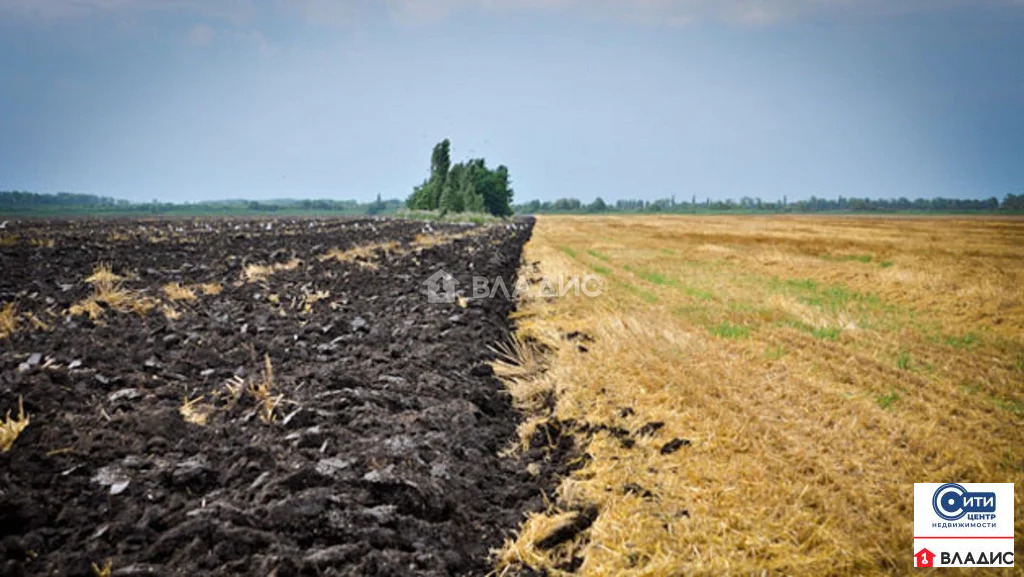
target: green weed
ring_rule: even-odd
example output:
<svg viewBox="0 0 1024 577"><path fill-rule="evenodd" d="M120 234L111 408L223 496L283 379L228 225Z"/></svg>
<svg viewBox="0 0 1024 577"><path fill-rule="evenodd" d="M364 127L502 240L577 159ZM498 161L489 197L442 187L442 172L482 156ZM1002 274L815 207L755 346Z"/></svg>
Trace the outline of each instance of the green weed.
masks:
<svg viewBox="0 0 1024 577"><path fill-rule="evenodd" d="M684 293L694 298L705 301L711 301L715 300L715 295L708 291L692 287L684 287L683 290Z"/></svg>
<svg viewBox="0 0 1024 577"><path fill-rule="evenodd" d="M650 283L661 286L671 286L675 284L673 280L666 276L656 272L639 269L627 265L623 267L643 280Z"/></svg>
<svg viewBox="0 0 1024 577"><path fill-rule="evenodd" d="M856 255L840 255L836 256L828 254L825 254L820 257L827 261L842 262L849 262L854 261L864 263L869 263L873 260L874 256L870 254Z"/></svg>
<svg viewBox="0 0 1024 577"><path fill-rule="evenodd" d="M993 400L999 407L1012 413L1017 416L1024 416L1024 401L997 397L993 396Z"/></svg>
<svg viewBox="0 0 1024 577"><path fill-rule="evenodd" d="M646 302L653 304L658 302L658 299L657 295L633 285L624 283L623 287L630 292L636 295Z"/></svg>
<svg viewBox="0 0 1024 577"><path fill-rule="evenodd" d="M904 370L909 370L911 362L911 357L909 352L905 351L900 351L898 355L897 361L897 365L899 369Z"/></svg>
<svg viewBox="0 0 1024 577"><path fill-rule="evenodd" d="M749 335L751 331L749 327L734 324L727 322L721 322L723 323L709 327L710 332L715 335L722 338L739 339L745 338Z"/></svg>
<svg viewBox="0 0 1024 577"><path fill-rule="evenodd" d="M961 337L951 336L947 336L945 340L946 344L957 349L967 349L977 344L980 340L977 336L972 333L969 333Z"/></svg>
<svg viewBox="0 0 1024 577"><path fill-rule="evenodd" d="M813 328L810 333L816 338L823 340L837 340L842 333L842 329L838 327L826 327L822 328Z"/></svg>
<svg viewBox="0 0 1024 577"><path fill-rule="evenodd" d="M891 389L889 393L885 395L878 396L876 399L876 403L883 409L887 409L899 400L900 396L895 389Z"/></svg>
<svg viewBox="0 0 1024 577"><path fill-rule="evenodd" d="M785 288L801 290L814 292L818 290L818 283L810 279L786 279L781 282L781 286ZM773 277L772 282L773 285L779 285L780 283L779 279Z"/></svg>

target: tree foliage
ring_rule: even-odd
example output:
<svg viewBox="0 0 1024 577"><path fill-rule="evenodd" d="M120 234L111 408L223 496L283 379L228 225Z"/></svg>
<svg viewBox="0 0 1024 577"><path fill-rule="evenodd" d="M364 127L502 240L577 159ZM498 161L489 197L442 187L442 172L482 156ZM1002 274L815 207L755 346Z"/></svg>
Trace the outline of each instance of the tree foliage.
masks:
<svg viewBox="0 0 1024 577"><path fill-rule="evenodd" d="M507 167L500 165L493 170L488 168L483 158L472 159L452 165L450 159L450 141L446 139L434 146L431 161L431 173L429 178L414 189L407 201L408 208L423 210L440 210L446 212L485 212L498 216L508 216L512 214L512 202L513 192Z"/></svg>

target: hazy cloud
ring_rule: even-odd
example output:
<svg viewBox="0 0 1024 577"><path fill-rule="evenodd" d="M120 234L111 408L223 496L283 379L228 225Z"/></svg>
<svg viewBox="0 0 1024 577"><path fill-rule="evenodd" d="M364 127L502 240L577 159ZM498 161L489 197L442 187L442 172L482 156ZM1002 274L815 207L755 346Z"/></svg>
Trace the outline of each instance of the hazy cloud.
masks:
<svg viewBox="0 0 1024 577"><path fill-rule="evenodd" d="M426 24L441 21L454 14L467 11L495 13L562 12L589 18L609 18L679 25L707 20L756 25L764 25L801 18L838 18L856 16L883 16L891 14L933 11L961 7L1003 6L1024 9L1024 0L430 0L88 0L0 0L0 13L28 18L49 19L75 18L100 13L178 11L243 22L257 14L278 11L296 16L306 21L330 25L351 24L384 5L394 20L408 24Z"/></svg>
<svg viewBox="0 0 1024 577"><path fill-rule="evenodd" d="M213 40L216 34L215 30L211 26L201 23L192 27L188 34L187 41L190 45L197 46L204 46L210 44Z"/></svg>
<svg viewBox="0 0 1024 577"><path fill-rule="evenodd" d="M590 18L612 18L678 26L707 20L752 25L768 25L779 22L804 18L838 18L854 16L874 16L942 10L960 7L1011 6L1018 8L1024 6L1024 0L517 0L440 0L429 2L418 0L388 0L387 4L394 17L401 22L426 23L442 20L451 14L464 11L496 12L554 12L571 13Z"/></svg>
<svg viewBox="0 0 1024 577"><path fill-rule="evenodd" d="M15 18L45 20L56 20L80 18L97 15L135 15L147 13L186 13L227 20L239 23L251 18L259 11L255 0L47 0L0 0L0 17L7 15Z"/></svg>
<svg viewBox="0 0 1024 577"><path fill-rule="evenodd" d="M365 15L377 2L363 0L277 0L281 10L287 14L296 15L307 22L324 25L342 25L351 24L357 21L359 17Z"/></svg>

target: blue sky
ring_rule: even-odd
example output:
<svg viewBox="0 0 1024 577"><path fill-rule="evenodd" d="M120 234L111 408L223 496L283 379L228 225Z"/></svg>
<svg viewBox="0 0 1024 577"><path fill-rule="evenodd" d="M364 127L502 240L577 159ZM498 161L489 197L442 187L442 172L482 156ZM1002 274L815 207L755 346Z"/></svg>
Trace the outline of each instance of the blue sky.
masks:
<svg viewBox="0 0 1024 577"><path fill-rule="evenodd" d="M990 197L1024 190L1024 0L351 0L0 0L0 190L74 191L138 200L191 201L224 198L404 198L428 173L431 146L448 136L455 160L478 156L509 166L517 201L575 196L584 200L667 197L797 199L812 196Z"/></svg>

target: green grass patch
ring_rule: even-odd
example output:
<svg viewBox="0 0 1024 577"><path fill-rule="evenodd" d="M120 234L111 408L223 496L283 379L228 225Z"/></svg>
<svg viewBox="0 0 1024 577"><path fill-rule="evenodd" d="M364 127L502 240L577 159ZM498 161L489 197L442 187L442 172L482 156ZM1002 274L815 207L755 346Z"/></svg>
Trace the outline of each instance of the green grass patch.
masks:
<svg viewBox="0 0 1024 577"><path fill-rule="evenodd" d="M833 341L838 340L842 332L842 329L838 327L825 327L823 328L812 328L811 331L812 336L821 340L831 340Z"/></svg>
<svg viewBox="0 0 1024 577"><path fill-rule="evenodd" d="M658 296L646 290L624 282L622 285L625 289L648 303L653 304L658 302Z"/></svg>
<svg viewBox="0 0 1024 577"><path fill-rule="evenodd" d="M653 284L664 286L673 285L673 281L668 277L659 273L648 271L637 271L636 274L642 279Z"/></svg>
<svg viewBox="0 0 1024 577"><path fill-rule="evenodd" d="M842 262L850 262L854 261L864 263L870 263L874 258L873 254L850 255L837 255L825 254L820 257L827 261Z"/></svg>
<svg viewBox="0 0 1024 577"><path fill-rule="evenodd" d="M604 276L611 276L611 270L605 267L598 265L591 265L592 270L597 273Z"/></svg>
<svg viewBox="0 0 1024 577"><path fill-rule="evenodd" d="M785 279L781 280L776 277L772 279L772 288L778 289L779 288L792 289L812 292L816 292L818 289L818 284L816 281L809 279Z"/></svg>
<svg viewBox="0 0 1024 577"><path fill-rule="evenodd" d="M696 299L704 301L715 301L715 295L708 291L693 287L683 287L683 292L687 295Z"/></svg>
<svg viewBox="0 0 1024 577"><path fill-rule="evenodd" d="M662 274L650 271L635 268L628 265L622 267L627 271L631 272L641 279L652 284L663 286L673 286L676 284L674 280Z"/></svg>
<svg viewBox="0 0 1024 577"><path fill-rule="evenodd" d="M1024 416L1024 401L1006 398L987 392L980 385L970 383L960 386L965 393L972 395L982 394L998 407L1019 416Z"/></svg>
<svg viewBox="0 0 1024 577"><path fill-rule="evenodd" d="M909 352L905 351L900 351L897 358L897 365L899 369L904 370L909 370L911 363L911 357Z"/></svg>
<svg viewBox="0 0 1024 577"><path fill-rule="evenodd" d="M821 328L810 325L798 320L788 320L782 322L780 326L789 326L810 334L815 338L822 340L838 340L842 332L841 327L825 327Z"/></svg>
<svg viewBox="0 0 1024 577"><path fill-rule="evenodd" d="M765 351L765 357L770 360L779 360L788 353L788 350L782 345L772 347L768 347Z"/></svg>
<svg viewBox="0 0 1024 577"><path fill-rule="evenodd" d="M861 293L841 285L822 285L811 279L781 279L773 276L768 282L770 290L791 294L801 303L832 312L847 311L855 308L860 311L867 309L889 312L890 307L884 305L878 296L870 293Z"/></svg>
<svg viewBox="0 0 1024 577"><path fill-rule="evenodd" d="M889 393L876 397L876 404L883 409L887 409L900 399L900 395L898 393L895 389L891 389Z"/></svg>
<svg viewBox="0 0 1024 577"><path fill-rule="evenodd" d="M837 317L842 313L850 318L861 328L883 331L893 331L901 329L910 324L919 327L919 320L913 310L885 302L876 294L868 292L860 292L843 285L819 284L816 280L805 278L781 278L777 276L765 277L738 272L733 278L752 283L759 283L773 293L786 295L800 303L831 313Z"/></svg>
<svg viewBox="0 0 1024 577"><path fill-rule="evenodd" d="M879 266L884 269L884 268L888 268L894 265L895 264L893 261L889 260L884 260L879 263Z"/></svg>
<svg viewBox="0 0 1024 577"><path fill-rule="evenodd" d="M559 250L567 255L575 260L578 256L578 252L570 247L564 246L560 246Z"/></svg>
<svg viewBox="0 0 1024 577"><path fill-rule="evenodd" d="M979 393L983 390L979 385L973 384L966 384L961 386L961 388L965 393L973 395Z"/></svg>
<svg viewBox="0 0 1024 577"><path fill-rule="evenodd" d="M709 327L710 332L716 336L723 338L736 339L740 339L748 337L751 333L751 329L745 326L733 324L728 322L723 322Z"/></svg>
<svg viewBox="0 0 1024 577"><path fill-rule="evenodd" d="M586 251L588 255L604 262L610 262L610 257L600 252L595 250L590 249Z"/></svg>
<svg viewBox="0 0 1024 577"><path fill-rule="evenodd" d="M1024 416L1024 401L1008 399L995 396L991 399L1001 408L1012 413L1017 416Z"/></svg>
<svg viewBox="0 0 1024 577"><path fill-rule="evenodd" d="M835 311L848 310L852 304L864 304L870 306L877 306L881 304L879 299L873 295L865 295L841 286L833 286L815 291L808 295L799 297L797 300L806 304L820 308Z"/></svg>
<svg viewBox="0 0 1024 577"><path fill-rule="evenodd" d="M947 336L945 339L946 344L957 349L968 349L978 344L981 339L972 333L967 334L962 336Z"/></svg>

